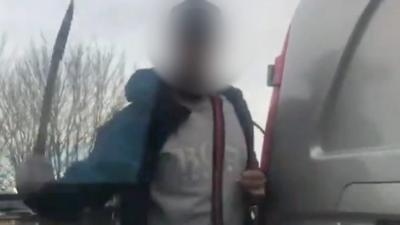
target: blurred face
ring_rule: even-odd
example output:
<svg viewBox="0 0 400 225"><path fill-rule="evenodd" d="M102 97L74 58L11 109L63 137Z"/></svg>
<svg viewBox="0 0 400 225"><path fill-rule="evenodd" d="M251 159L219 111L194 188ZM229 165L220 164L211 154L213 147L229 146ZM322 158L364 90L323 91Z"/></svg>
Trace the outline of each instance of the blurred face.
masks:
<svg viewBox="0 0 400 225"><path fill-rule="evenodd" d="M201 85L203 85L202 89L206 88L207 82L212 76L210 69L209 70L211 56L214 43L213 34L209 32L192 30L187 33L184 32L177 35L174 41L174 57L176 57L174 61L175 75L180 82L181 86L187 86L183 88L191 90L199 89Z"/></svg>
<svg viewBox="0 0 400 225"><path fill-rule="evenodd" d="M207 37L189 34L174 33L172 39L167 44L168 51L164 53L165 60L159 60L156 65L163 79L173 86L186 92L203 93L209 93L210 85L211 81L215 76L210 68L211 64L211 60L215 43L216 42Z"/></svg>
<svg viewBox="0 0 400 225"><path fill-rule="evenodd" d="M194 82L199 81L207 75L207 61L209 53L208 45L184 41L185 42L178 43L176 48L177 54L176 66L177 72L176 70L178 76L185 80Z"/></svg>
<svg viewBox="0 0 400 225"><path fill-rule="evenodd" d="M194 0L193 2L186 2L186 5L181 5L172 12L170 20L167 26L167 39L166 46L167 51L163 54L163 60L158 60L158 66L160 73L166 81L177 88L188 92L201 93L209 93L212 88L213 80L215 77L211 69L213 52L217 44L220 19L217 9L213 8L209 9L208 3L198 2L206 5L199 8L197 4Z"/></svg>

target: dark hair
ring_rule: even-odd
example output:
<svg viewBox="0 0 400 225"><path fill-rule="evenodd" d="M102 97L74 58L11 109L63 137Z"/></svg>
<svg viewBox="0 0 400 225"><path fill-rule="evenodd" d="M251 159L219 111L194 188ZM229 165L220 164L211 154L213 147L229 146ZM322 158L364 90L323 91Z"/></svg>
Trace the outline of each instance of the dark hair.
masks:
<svg viewBox="0 0 400 225"><path fill-rule="evenodd" d="M208 42L214 38L221 22L221 13L218 7L210 2L206 0L187 0L182 3L178 5L173 9L171 14L173 26L176 32L176 36L185 41L197 43L201 43Z"/></svg>

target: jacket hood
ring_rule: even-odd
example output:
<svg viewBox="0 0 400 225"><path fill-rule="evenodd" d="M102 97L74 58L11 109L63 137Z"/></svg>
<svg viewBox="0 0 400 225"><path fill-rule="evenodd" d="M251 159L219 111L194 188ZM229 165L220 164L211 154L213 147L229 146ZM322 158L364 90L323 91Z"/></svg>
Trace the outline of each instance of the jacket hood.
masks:
<svg viewBox="0 0 400 225"><path fill-rule="evenodd" d="M131 77L125 87L125 95L128 102L139 101L148 101L152 100L151 98L155 96L162 82L157 73L154 69L143 69L135 72Z"/></svg>

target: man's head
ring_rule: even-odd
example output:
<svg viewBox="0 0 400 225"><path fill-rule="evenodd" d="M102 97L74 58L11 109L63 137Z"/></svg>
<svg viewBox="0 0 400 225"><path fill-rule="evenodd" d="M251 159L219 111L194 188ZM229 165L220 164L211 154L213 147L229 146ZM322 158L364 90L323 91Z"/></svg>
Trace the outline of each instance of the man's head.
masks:
<svg viewBox="0 0 400 225"><path fill-rule="evenodd" d="M168 44L171 52L166 53L171 57L168 61L172 66L172 73L168 75L173 77L173 83L180 88L198 92L205 89L207 84L206 80L209 80L209 72L210 60L212 56L212 51L217 42L219 29L221 24L221 17L219 9L211 3L205 0L187 0L182 3L174 7L170 15L170 30L171 38Z"/></svg>

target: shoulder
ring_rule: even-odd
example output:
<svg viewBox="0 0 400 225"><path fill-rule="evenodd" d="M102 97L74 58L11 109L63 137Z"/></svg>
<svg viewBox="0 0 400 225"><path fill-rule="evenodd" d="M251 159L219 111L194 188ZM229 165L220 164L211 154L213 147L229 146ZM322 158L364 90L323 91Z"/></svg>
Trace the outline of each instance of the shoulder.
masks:
<svg viewBox="0 0 400 225"><path fill-rule="evenodd" d="M153 99L162 84L162 82L157 73L154 69L142 69L136 71L130 78L125 87L125 94L128 101L129 102L139 101L144 102L153 101Z"/></svg>
<svg viewBox="0 0 400 225"><path fill-rule="evenodd" d="M98 129L98 136L105 135L119 135L123 136L130 132L139 129L143 129L147 127L149 123L150 118L149 117L150 113L150 109L148 109L141 104L135 103L137 104L131 103L125 107L121 110L117 112L105 123Z"/></svg>
<svg viewBox="0 0 400 225"><path fill-rule="evenodd" d="M108 121L103 124L102 127L108 127L112 126L116 124L125 123L129 123L129 120L131 120L131 116L133 109L134 111L133 104L131 103L129 104L113 114Z"/></svg>
<svg viewBox="0 0 400 225"><path fill-rule="evenodd" d="M233 106L239 118L242 122L248 123L252 123L252 117L246 101L244 98L243 93L240 89L232 86L230 86L222 92L222 94Z"/></svg>
<svg viewBox="0 0 400 225"><path fill-rule="evenodd" d="M228 99L234 106L238 106L243 107L241 106L245 105L247 109L247 104L244 98L242 90L233 86L230 86L223 91L222 90L222 95Z"/></svg>

